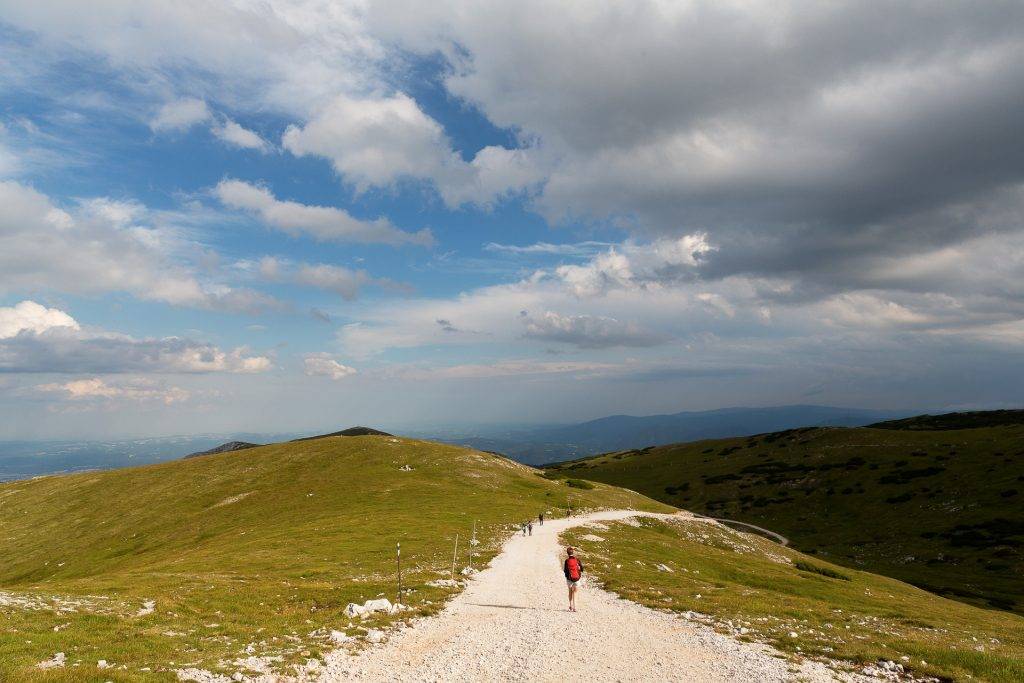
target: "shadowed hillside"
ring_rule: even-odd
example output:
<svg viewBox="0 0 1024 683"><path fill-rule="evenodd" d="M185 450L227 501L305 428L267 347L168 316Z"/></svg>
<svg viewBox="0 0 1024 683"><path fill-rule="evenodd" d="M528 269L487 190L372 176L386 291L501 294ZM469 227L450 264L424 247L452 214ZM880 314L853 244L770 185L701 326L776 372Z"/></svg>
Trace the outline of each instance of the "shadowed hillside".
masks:
<svg viewBox="0 0 1024 683"><path fill-rule="evenodd" d="M626 598L660 610L669 610L711 625L742 640L756 639L795 655L853 662L857 671L879 673L878 662L887 662L891 674L897 665L909 676L886 677L882 680L950 681L979 680L1003 683L1024 681L1024 617L1008 612L975 607L936 596L895 579L846 568L784 548L771 541L720 526L706 520L644 518L573 528L563 535L564 541L580 548L589 571L608 588Z"/></svg>
<svg viewBox="0 0 1024 683"><path fill-rule="evenodd" d="M868 426L881 429L918 430L928 430L933 431L982 428L987 427L1018 425L1024 424L1024 410L998 410L994 411L965 412L936 415L924 415L907 418L876 423Z"/></svg>
<svg viewBox="0 0 1024 683"><path fill-rule="evenodd" d="M976 604L1024 612L1024 459L1024 423L946 431L863 428L806 428L739 438L705 441L620 452L549 466L549 476L568 476L621 485L681 507L712 516L750 522L787 536L796 548L845 564L893 576L930 590Z"/></svg>

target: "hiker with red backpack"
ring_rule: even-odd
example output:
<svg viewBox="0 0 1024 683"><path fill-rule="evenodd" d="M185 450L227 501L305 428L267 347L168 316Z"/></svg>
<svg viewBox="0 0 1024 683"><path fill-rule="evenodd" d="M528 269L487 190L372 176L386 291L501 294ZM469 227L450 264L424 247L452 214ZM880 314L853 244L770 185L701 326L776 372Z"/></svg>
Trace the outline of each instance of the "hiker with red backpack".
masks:
<svg viewBox="0 0 1024 683"><path fill-rule="evenodd" d="M566 548L567 557L563 565L563 571L568 585L569 611L576 612L575 599L579 581L581 580L584 568L581 562L575 555L572 547Z"/></svg>

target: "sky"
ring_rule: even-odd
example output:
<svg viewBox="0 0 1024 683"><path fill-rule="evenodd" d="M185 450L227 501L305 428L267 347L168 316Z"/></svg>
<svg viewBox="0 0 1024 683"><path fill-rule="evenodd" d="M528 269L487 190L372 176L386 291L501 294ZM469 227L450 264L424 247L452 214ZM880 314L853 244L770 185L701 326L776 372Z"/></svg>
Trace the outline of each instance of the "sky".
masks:
<svg viewBox="0 0 1024 683"><path fill-rule="evenodd" d="M992 0L971 3L810 1L462 2L292 0L0 1L0 439L89 438L210 432L310 431L362 423L378 426L569 422L607 415L808 403L856 407L943 410L1020 406L1024 399L1024 3Z"/></svg>

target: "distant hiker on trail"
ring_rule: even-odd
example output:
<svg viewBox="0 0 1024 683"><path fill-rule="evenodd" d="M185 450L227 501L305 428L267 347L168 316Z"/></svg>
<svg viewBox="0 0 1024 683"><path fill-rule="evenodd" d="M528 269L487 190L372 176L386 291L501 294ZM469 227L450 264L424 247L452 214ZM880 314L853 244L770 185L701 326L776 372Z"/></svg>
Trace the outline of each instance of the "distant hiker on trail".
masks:
<svg viewBox="0 0 1024 683"><path fill-rule="evenodd" d="M532 536L532 532L533 526L532 521L531 521L527 523L527 525L528 531L530 536Z"/></svg>
<svg viewBox="0 0 1024 683"><path fill-rule="evenodd" d="M543 526L544 522L544 514L542 513L540 513L538 517L540 526Z"/></svg>
<svg viewBox="0 0 1024 683"><path fill-rule="evenodd" d="M525 536L527 535L527 524L524 522L521 526L522 535Z"/></svg>
<svg viewBox="0 0 1024 683"><path fill-rule="evenodd" d="M572 547L566 548L567 557L563 565L563 571L568 585L569 611L576 612L575 599L576 593L578 589L578 583L582 577L584 569L582 563L575 555Z"/></svg>

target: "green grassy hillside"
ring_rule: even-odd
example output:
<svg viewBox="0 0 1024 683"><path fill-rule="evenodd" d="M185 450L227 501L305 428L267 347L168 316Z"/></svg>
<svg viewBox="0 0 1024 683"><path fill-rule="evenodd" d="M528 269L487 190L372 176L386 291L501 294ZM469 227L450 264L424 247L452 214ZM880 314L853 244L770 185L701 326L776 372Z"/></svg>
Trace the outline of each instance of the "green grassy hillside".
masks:
<svg viewBox="0 0 1024 683"><path fill-rule="evenodd" d="M270 665L282 669L314 657L329 644L332 629L357 636L392 616L352 622L343 612L347 604L383 596L395 600L395 543L401 541L405 585L414 589L403 600L413 608L399 618L434 612L454 589L427 585L449 574L455 534L461 534L459 568L467 564L468 535L477 519L477 566L492 557L510 526L545 510L596 507L668 509L644 497L607 486L582 489L539 477L536 471L496 456L453 446L382 436L357 436L278 444L136 468L43 478L0 485L0 680L61 681L175 680L174 670L197 666L230 675L256 665L249 657L281 658ZM59 652L66 654L64 668L40 669L35 666ZM105 660L111 668L97 669L98 660Z"/></svg>
<svg viewBox="0 0 1024 683"><path fill-rule="evenodd" d="M548 467L548 477L574 477L620 485L694 512L753 523L787 536L796 548L842 564L892 576L939 593L979 605L1024 612L1024 436L1024 424L954 430L921 430L919 420L913 430L866 428L811 428L740 438L705 441L614 453Z"/></svg>
<svg viewBox="0 0 1024 683"><path fill-rule="evenodd" d="M842 567L781 547L773 542L701 521L644 519L569 530L562 538L578 548L589 573L622 596L654 608L679 612L741 638L767 642L791 654L850 662L857 671L887 659L917 677L935 677L945 681L975 680L1012 683L1024 680L1024 617L1012 613L974 607L942 598L893 579ZM581 609L586 612L586 590L581 597Z"/></svg>

